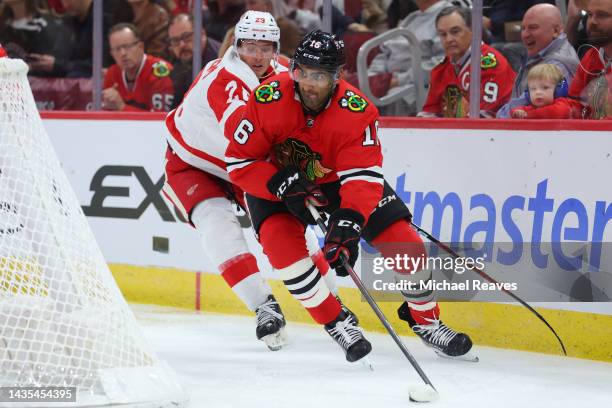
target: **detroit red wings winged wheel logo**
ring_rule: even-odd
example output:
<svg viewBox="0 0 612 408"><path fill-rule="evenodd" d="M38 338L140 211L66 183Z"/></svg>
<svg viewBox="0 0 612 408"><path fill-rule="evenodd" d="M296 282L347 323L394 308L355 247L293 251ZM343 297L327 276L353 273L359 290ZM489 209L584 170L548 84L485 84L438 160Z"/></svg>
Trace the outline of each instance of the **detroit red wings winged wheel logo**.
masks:
<svg viewBox="0 0 612 408"><path fill-rule="evenodd" d="M282 143L274 146L275 155L277 160L282 166L286 166L292 164L296 166L304 172L310 181L314 181L318 178L324 177L328 173L332 170L325 167L320 163L321 157L319 153L313 151L309 146L302 142L293 138L289 138Z"/></svg>

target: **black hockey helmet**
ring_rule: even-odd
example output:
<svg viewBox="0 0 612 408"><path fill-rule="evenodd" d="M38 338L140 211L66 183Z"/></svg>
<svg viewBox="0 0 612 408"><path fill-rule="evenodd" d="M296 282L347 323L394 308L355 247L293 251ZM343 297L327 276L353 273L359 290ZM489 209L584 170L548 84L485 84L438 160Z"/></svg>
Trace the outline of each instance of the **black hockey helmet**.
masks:
<svg viewBox="0 0 612 408"><path fill-rule="evenodd" d="M295 51L292 63L302 65L319 68L331 72L337 73L341 66L345 64L344 44L342 40L337 40L335 36L329 33L319 30L315 30L306 35L301 41Z"/></svg>

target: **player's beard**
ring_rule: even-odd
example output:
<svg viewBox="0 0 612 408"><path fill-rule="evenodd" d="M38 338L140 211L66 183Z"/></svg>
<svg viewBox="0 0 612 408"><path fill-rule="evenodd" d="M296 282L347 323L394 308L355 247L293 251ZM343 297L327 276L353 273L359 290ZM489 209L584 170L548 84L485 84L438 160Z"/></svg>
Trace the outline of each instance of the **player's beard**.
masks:
<svg viewBox="0 0 612 408"><path fill-rule="evenodd" d="M612 44L612 29L606 31L598 28L593 29L587 29L589 44L595 47L603 47Z"/></svg>

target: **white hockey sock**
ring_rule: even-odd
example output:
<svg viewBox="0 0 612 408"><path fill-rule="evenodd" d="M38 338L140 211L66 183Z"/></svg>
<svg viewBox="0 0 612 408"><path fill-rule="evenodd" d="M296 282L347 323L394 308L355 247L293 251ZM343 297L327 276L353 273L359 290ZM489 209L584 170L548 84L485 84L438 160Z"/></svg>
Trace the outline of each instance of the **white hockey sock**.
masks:
<svg viewBox="0 0 612 408"><path fill-rule="evenodd" d="M191 220L201 237L204 249L207 255L218 268L226 282L249 309L253 311L266 300L271 293L271 289L260 273L254 256L250 253L240 225L235 215L230 201L225 198L212 198L197 205L192 212Z"/></svg>

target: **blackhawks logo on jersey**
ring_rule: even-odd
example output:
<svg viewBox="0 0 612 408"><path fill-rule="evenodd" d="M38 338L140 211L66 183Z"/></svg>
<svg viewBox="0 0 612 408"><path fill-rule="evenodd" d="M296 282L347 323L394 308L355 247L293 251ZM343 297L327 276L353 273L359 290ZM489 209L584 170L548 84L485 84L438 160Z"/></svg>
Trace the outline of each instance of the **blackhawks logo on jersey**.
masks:
<svg viewBox="0 0 612 408"><path fill-rule="evenodd" d="M364 112L369 103L361 96L352 91L347 90L344 95L339 101L340 107L347 109L352 112Z"/></svg>
<svg viewBox="0 0 612 408"><path fill-rule="evenodd" d="M269 103L275 101L280 100L282 95L280 90L276 89L280 86L278 81L274 81L269 84L264 84L259 86L255 91L255 98L257 102L262 103Z"/></svg>
<svg viewBox="0 0 612 408"><path fill-rule="evenodd" d="M484 55L481 55L481 68L484 69L494 68L497 64L497 60L495 55L491 52L488 53Z"/></svg>
<svg viewBox="0 0 612 408"><path fill-rule="evenodd" d="M170 70L167 64L163 61L159 61L153 64L153 72L154 76L161 78L170 75Z"/></svg>
<svg viewBox="0 0 612 408"><path fill-rule="evenodd" d="M326 168L320 163L321 157L320 153L315 152L306 144L293 138L289 138L282 143L274 146L275 155L277 160L281 165L286 166L292 164L304 171L309 180L314 181L318 178L324 177L327 173L331 172L331 169Z"/></svg>

